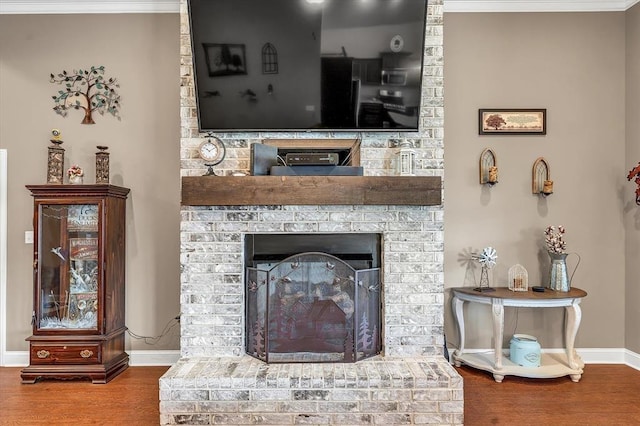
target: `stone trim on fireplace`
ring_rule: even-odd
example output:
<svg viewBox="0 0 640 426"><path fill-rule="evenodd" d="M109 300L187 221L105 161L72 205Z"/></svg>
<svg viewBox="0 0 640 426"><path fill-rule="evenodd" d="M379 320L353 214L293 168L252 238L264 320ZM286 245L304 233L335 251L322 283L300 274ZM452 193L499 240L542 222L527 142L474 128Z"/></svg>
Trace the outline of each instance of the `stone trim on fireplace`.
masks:
<svg viewBox="0 0 640 426"><path fill-rule="evenodd" d="M181 352L183 357L204 356L238 356L244 353L243 338L243 273L244 235L248 233L272 234L279 233L352 233L373 232L382 234L382 248L384 295L383 343L385 356L441 356L444 351L443 322L444 315L443 238L442 212L440 207L392 206L270 206L200 207L183 207L182 241Z"/></svg>
<svg viewBox="0 0 640 426"><path fill-rule="evenodd" d="M443 0L429 0L423 66L422 104L418 132L360 132L354 133L304 132L232 133L218 134L227 147L227 157L215 170L229 180L233 172L248 172L250 145L268 139L360 139L360 164L366 177L393 177L394 146L404 140L411 140L416 148L416 175L421 178L437 178L437 202L421 202L416 205L400 205L391 198L383 202L369 203L351 202L339 205L324 201L299 205L281 200L270 205L246 201L242 205L186 202L183 192L181 231L181 358L160 380L160 402L161 424L387 424L461 424L463 420L463 384L461 378L444 357L444 305L442 176L444 172ZM384 284L382 354L353 364L268 364L244 354L243 239L246 234L278 234L282 233L378 233L382 235L382 280ZM185 0L181 0L181 137L180 146L181 178L195 177L198 183L206 168L196 152L203 137L198 130L195 102L189 26ZM329 185L324 189L330 193L336 189Z"/></svg>

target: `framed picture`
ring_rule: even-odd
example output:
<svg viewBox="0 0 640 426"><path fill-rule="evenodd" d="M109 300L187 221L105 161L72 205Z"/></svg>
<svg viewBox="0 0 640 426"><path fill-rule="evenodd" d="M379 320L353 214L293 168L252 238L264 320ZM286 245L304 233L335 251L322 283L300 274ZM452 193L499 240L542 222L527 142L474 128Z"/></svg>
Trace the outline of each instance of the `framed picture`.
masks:
<svg viewBox="0 0 640 426"><path fill-rule="evenodd" d="M546 109L479 109L479 135L486 135L507 134L514 135L546 135Z"/></svg>
<svg viewBox="0 0 640 426"><path fill-rule="evenodd" d="M204 52L209 76L213 77L235 75L247 75L245 52L245 44L227 44L203 43Z"/></svg>
<svg viewBox="0 0 640 426"><path fill-rule="evenodd" d="M83 205L69 205L67 217L67 229L70 231L76 231L97 232L98 228L98 204L85 204Z"/></svg>

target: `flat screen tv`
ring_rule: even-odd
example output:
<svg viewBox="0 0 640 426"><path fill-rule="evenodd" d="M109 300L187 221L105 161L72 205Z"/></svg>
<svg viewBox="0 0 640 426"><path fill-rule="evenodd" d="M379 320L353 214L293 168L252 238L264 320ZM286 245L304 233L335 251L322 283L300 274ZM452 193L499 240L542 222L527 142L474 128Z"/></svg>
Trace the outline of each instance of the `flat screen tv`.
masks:
<svg viewBox="0 0 640 426"><path fill-rule="evenodd" d="M427 0L188 0L199 129L203 132L258 131L356 131L365 130L416 131L418 127Z"/></svg>

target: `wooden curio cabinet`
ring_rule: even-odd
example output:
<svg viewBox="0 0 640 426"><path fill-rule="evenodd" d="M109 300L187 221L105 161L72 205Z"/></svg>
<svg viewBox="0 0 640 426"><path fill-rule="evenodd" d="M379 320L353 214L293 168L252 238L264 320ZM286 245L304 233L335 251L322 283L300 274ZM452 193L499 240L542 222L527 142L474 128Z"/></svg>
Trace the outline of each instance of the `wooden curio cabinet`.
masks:
<svg viewBox="0 0 640 426"><path fill-rule="evenodd" d="M106 184L92 185L27 185L34 198L34 255L33 264L34 282L33 335L27 339L30 345L30 363L21 373L23 383L33 383L40 378L68 379L89 377L93 383L106 383L128 367L128 355L125 351L125 225L126 199L130 189Z"/></svg>

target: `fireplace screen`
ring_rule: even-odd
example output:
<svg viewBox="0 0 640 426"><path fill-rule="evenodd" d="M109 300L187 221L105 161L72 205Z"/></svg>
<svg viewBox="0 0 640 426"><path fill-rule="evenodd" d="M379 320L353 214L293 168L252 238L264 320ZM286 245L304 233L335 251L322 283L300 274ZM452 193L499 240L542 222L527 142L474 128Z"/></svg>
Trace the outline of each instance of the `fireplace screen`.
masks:
<svg viewBox="0 0 640 426"><path fill-rule="evenodd" d="M269 363L314 362L354 362L380 353L381 303L380 268L358 270L336 257L325 253L308 252L291 256L267 270L249 267L246 272L246 346L248 354Z"/></svg>

